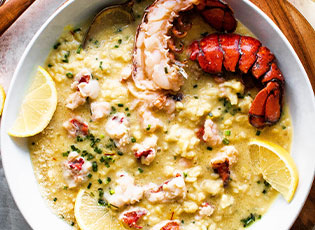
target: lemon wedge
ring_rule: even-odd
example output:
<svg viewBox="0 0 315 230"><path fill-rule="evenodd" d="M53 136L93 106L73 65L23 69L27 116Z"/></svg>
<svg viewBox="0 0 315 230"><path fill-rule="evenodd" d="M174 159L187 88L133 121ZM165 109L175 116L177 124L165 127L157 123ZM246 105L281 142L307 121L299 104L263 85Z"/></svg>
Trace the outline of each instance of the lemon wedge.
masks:
<svg viewBox="0 0 315 230"><path fill-rule="evenodd" d="M117 218L113 218L113 212L110 208L106 206L100 205L95 197L85 190L81 189L77 195L75 204L74 213L77 223L81 230L109 230L113 229L118 230L123 230L122 225L118 222Z"/></svg>
<svg viewBox="0 0 315 230"><path fill-rule="evenodd" d="M278 145L274 143L268 141L256 139L252 139L249 144L250 146L250 154L251 158L254 163L255 167L257 167L265 180L276 190L281 193L288 203L291 201L293 197L297 187L299 179L298 172L297 168L293 159L289 153L285 149Z"/></svg>
<svg viewBox="0 0 315 230"><path fill-rule="evenodd" d="M56 109L57 103L57 93L54 81L46 70L39 66L29 89L22 103L19 114L15 122L9 131L9 135L17 137L25 137L32 136L39 133L44 130L49 123Z"/></svg>
<svg viewBox="0 0 315 230"><path fill-rule="evenodd" d="M2 86L0 84L0 117L2 114L3 109L6 96L5 92Z"/></svg>

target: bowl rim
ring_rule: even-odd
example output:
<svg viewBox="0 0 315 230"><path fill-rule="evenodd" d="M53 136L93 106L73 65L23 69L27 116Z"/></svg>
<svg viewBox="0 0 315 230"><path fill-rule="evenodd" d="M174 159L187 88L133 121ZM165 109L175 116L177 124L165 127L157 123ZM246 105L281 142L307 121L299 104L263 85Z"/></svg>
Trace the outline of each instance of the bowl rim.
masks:
<svg viewBox="0 0 315 230"><path fill-rule="evenodd" d="M54 20L56 16L64 10L76 0L68 0L61 4L56 10L45 22L39 29L35 34L27 46L17 65L12 78L8 92L8 97L11 97L12 91L18 78L18 74L25 61L30 50L36 42L38 38L48 25ZM306 83L309 91L313 92L313 90L307 74L302 64L293 48L287 39L282 32L274 22L260 9L253 3L248 0L242 0L243 3L247 4L251 8L258 14L264 18L268 24L270 24L280 37L290 51L303 74L306 79ZM14 199L19 210L25 219L32 228L36 225L28 218L22 205L17 201L16 197L17 191L14 190L12 185L13 183L9 178L8 174L9 170L8 169L9 165L5 163L7 154L3 149L5 144L4 141L4 135L7 135L3 129L1 129L1 149L4 172L6 178L9 186L9 189ZM305 194L306 194L303 198L303 202L300 203L298 208L295 211L295 218L290 219L286 225L289 229L291 227L298 216L300 212L303 207L312 186L312 182L309 183L307 188L304 188ZM7 115L8 99L5 104L2 117L5 118ZM312 181L314 180L315 170L315 164L314 162L313 169ZM313 106L315 109L315 97L313 97ZM233 1L235 0L227 0L227 2ZM51 212L52 215L56 215L55 213Z"/></svg>

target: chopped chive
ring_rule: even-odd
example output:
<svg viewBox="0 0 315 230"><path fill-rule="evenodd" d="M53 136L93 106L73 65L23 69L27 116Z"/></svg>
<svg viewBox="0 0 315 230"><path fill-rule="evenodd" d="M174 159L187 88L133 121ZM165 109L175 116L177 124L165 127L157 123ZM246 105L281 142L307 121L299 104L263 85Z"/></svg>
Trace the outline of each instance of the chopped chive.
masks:
<svg viewBox="0 0 315 230"><path fill-rule="evenodd" d="M88 161L93 159L95 157L93 155L89 153L87 159Z"/></svg>
<svg viewBox="0 0 315 230"><path fill-rule="evenodd" d="M81 43L77 49L76 53L79 54L80 54L82 49L82 46Z"/></svg>
<svg viewBox="0 0 315 230"><path fill-rule="evenodd" d="M98 188L99 196L99 197L103 197L104 193L104 192L102 188Z"/></svg>
<svg viewBox="0 0 315 230"><path fill-rule="evenodd" d="M81 28L77 28L73 30L73 34L74 33L81 31Z"/></svg>
<svg viewBox="0 0 315 230"><path fill-rule="evenodd" d="M282 126L282 129L286 129L287 127L286 126Z"/></svg>
<svg viewBox="0 0 315 230"><path fill-rule="evenodd" d="M122 39L119 39L118 42L118 44L121 44L122 43Z"/></svg>
<svg viewBox="0 0 315 230"><path fill-rule="evenodd" d="M151 126L150 124L149 124L146 129L148 132L150 130Z"/></svg>
<svg viewBox="0 0 315 230"><path fill-rule="evenodd" d="M58 43L55 43L53 47L55 50L59 48L58 47L62 44L60 42L56 42Z"/></svg>
<svg viewBox="0 0 315 230"><path fill-rule="evenodd" d="M131 114L129 113L126 114L129 118Z"/></svg>
<svg viewBox="0 0 315 230"><path fill-rule="evenodd" d="M228 145L230 143L228 139L226 138L225 137L222 141L222 142L224 145Z"/></svg>
<svg viewBox="0 0 315 230"><path fill-rule="evenodd" d="M46 65L50 68L54 65L51 64Z"/></svg>
<svg viewBox="0 0 315 230"><path fill-rule="evenodd" d="M226 135L224 136L230 136L231 135L231 131L229 130L225 130L224 134Z"/></svg>
<svg viewBox="0 0 315 230"><path fill-rule="evenodd" d="M87 176L88 178L92 178L92 174L89 173Z"/></svg>
<svg viewBox="0 0 315 230"><path fill-rule="evenodd" d="M188 177L188 173L184 172L183 173L184 177L187 178Z"/></svg>
<svg viewBox="0 0 315 230"><path fill-rule="evenodd" d="M98 166L96 161L92 162L92 168L93 172L97 172L98 170Z"/></svg>
<svg viewBox="0 0 315 230"><path fill-rule="evenodd" d="M193 88L197 88L198 86L196 83L193 87Z"/></svg>
<svg viewBox="0 0 315 230"><path fill-rule="evenodd" d="M119 151L116 153L120 156L124 155L123 154L123 152Z"/></svg>
<svg viewBox="0 0 315 230"><path fill-rule="evenodd" d="M103 183L101 179L98 179L98 183L101 184Z"/></svg>
<svg viewBox="0 0 315 230"><path fill-rule="evenodd" d="M129 108L127 107L126 106L125 111L129 111Z"/></svg>
<svg viewBox="0 0 315 230"><path fill-rule="evenodd" d="M69 59L68 59L70 55L70 51L67 51L65 55L64 54L64 59L62 59L62 62L67 63L69 63Z"/></svg>
<svg viewBox="0 0 315 230"><path fill-rule="evenodd" d="M56 196L53 200L55 203L57 200Z"/></svg>
<svg viewBox="0 0 315 230"><path fill-rule="evenodd" d="M124 104L119 103L118 106L119 107L124 107Z"/></svg>
<svg viewBox="0 0 315 230"><path fill-rule="evenodd" d="M168 72L168 68L166 67L164 67L164 70L167 75Z"/></svg>
<svg viewBox="0 0 315 230"><path fill-rule="evenodd" d="M90 189L92 185L92 183L90 182L87 187L87 189Z"/></svg>
<svg viewBox="0 0 315 230"><path fill-rule="evenodd" d="M212 151L213 149L213 148L209 146L208 145L207 150Z"/></svg>
<svg viewBox="0 0 315 230"><path fill-rule="evenodd" d="M119 45L115 45L114 48L119 48Z"/></svg>
<svg viewBox="0 0 315 230"><path fill-rule="evenodd" d="M210 33L208 32L203 32L205 33L201 33L201 36L205 37L206 36Z"/></svg>
<svg viewBox="0 0 315 230"><path fill-rule="evenodd" d="M63 157L68 157L68 156L70 152L68 151L63 153L62 154Z"/></svg>
<svg viewBox="0 0 315 230"><path fill-rule="evenodd" d="M111 190L110 188L109 193L111 195L115 194L115 192L112 188Z"/></svg>
<svg viewBox="0 0 315 230"><path fill-rule="evenodd" d="M136 138L135 137L131 137L131 142L134 143L136 142Z"/></svg>
<svg viewBox="0 0 315 230"><path fill-rule="evenodd" d="M113 106L111 106L111 108L112 112L116 112L116 108Z"/></svg>
<svg viewBox="0 0 315 230"><path fill-rule="evenodd" d="M102 71L103 70L102 63L103 65L103 61L100 61L99 67Z"/></svg>
<svg viewBox="0 0 315 230"><path fill-rule="evenodd" d="M115 31L119 33L120 31L121 33L123 29L121 28L119 28Z"/></svg>
<svg viewBox="0 0 315 230"><path fill-rule="evenodd" d="M102 134L101 133L100 138L104 139L102 138L106 137Z"/></svg>
<svg viewBox="0 0 315 230"><path fill-rule="evenodd" d="M71 226L74 226L76 224L73 222L71 222Z"/></svg>
<svg viewBox="0 0 315 230"><path fill-rule="evenodd" d="M143 173L145 171L141 168L138 168L139 173Z"/></svg>
<svg viewBox="0 0 315 230"><path fill-rule="evenodd" d="M198 96L194 96L195 99L198 99Z"/></svg>
<svg viewBox="0 0 315 230"><path fill-rule="evenodd" d="M71 72L67 72L69 73L66 73L66 77L70 79L73 78L73 74Z"/></svg>
<svg viewBox="0 0 315 230"><path fill-rule="evenodd" d="M261 133L261 131L259 130L256 131L256 136L259 136Z"/></svg>
<svg viewBox="0 0 315 230"><path fill-rule="evenodd" d="M106 185L107 184L111 182L111 178L109 177L107 177L106 181Z"/></svg>

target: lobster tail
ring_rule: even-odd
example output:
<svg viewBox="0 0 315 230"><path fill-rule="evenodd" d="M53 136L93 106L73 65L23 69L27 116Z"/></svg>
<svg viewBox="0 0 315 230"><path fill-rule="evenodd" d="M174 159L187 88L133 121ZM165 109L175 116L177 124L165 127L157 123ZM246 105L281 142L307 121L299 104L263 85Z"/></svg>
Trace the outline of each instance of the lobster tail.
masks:
<svg viewBox="0 0 315 230"><path fill-rule="evenodd" d="M200 67L206 72L213 74L219 74L223 72L223 66L225 70L231 72L236 72L237 70L243 74L249 74L254 78L259 80L264 86L264 87L256 96L249 111L249 121L254 127L259 128L274 124L280 119L282 103L284 79L282 74L275 61L275 57L267 47L262 46L261 42L254 38L235 34L211 34L200 40L192 43L189 48L191 60L198 60Z"/></svg>

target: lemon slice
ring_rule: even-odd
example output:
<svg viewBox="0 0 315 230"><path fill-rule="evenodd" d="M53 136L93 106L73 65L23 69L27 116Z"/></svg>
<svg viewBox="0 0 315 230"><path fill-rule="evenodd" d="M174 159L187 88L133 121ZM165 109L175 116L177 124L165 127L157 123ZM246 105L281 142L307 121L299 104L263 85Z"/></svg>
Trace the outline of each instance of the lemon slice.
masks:
<svg viewBox="0 0 315 230"><path fill-rule="evenodd" d="M19 137L25 137L32 136L39 133L44 130L49 123L56 109L57 103L57 93L54 81L46 70L39 66L37 70L36 74L26 95L22 103L18 117L12 127L9 131L9 135Z"/></svg>
<svg viewBox="0 0 315 230"><path fill-rule="evenodd" d="M115 216L113 212L109 207L98 204L98 201L95 196L93 196L85 190L81 189L77 195L75 204L74 213L77 223L81 230L122 230L124 229Z"/></svg>
<svg viewBox="0 0 315 230"><path fill-rule="evenodd" d="M293 159L289 153L285 149L278 145L274 143L264 140L252 139L249 144L250 148L251 159L259 170L263 177L272 187L283 195L287 202L291 201L293 197L297 187L299 178L297 168Z"/></svg>
<svg viewBox="0 0 315 230"><path fill-rule="evenodd" d="M5 92L2 86L0 84L0 115L1 117L4 105L5 99L6 97Z"/></svg>

